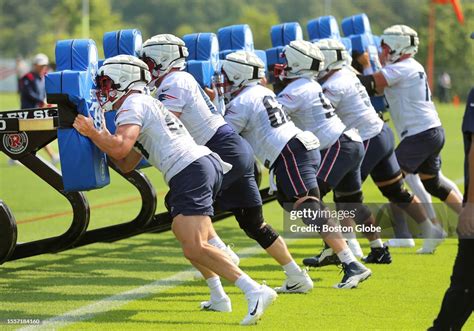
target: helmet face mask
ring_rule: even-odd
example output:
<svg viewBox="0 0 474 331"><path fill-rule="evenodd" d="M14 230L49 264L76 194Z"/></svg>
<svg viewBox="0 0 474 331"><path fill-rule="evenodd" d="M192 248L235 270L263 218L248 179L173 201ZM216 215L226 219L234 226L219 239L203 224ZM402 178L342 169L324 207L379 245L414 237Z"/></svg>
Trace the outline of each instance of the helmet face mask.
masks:
<svg viewBox="0 0 474 331"><path fill-rule="evenodd" d="M97 85L96 93L96 97L99 104L104 111L109 111L113 109L113 105L126 93L117 90L118 86L113 81L111 78L105 75L100 75L96 77L96 87Z"/></svg>
<svg viewBox="0 0 474 331"><path fill-rule="evenodd" d="M146 56L144 56L140 59L147 64L149 70L152 76L153 80L156 80L160 75L160 70L162 66L161 64L158 65L153 58Z"/></svg>

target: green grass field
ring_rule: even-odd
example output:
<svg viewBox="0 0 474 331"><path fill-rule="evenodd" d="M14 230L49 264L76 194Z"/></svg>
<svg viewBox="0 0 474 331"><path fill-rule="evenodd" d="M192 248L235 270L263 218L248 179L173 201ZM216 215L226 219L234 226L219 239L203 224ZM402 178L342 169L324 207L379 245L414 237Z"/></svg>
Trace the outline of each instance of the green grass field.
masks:
<svg viewBox="0 0 474 331"><path fill-rule="evenodd" d="M245 298L236 287L226 283L225 287L233 303L233 313L200 312L198 308L200 301L207 300L208 292L204 282L191 280L189 263L183 258L178 244L170 232L155 234L145 234L113 243L99 243L55 254L43 255L6 263L0 267L0 330L18 329L23 325L9 325L6 319L41 319L45 329L101 330L235 329L247 310ZM284 329L303 330L427 330L438 312L443 295L448 285L456 249L456 239L449 239L437 250L435 255L417 256L414 249L392 249L393 261L391 265L371 266L374 276L354 290L346 291L331 288L343 277L337 267L309 270L315 283L315 289L309 295L281 295L271 308L267 311L257 327L266 330ZM69 208L68 202L25 168L8 166L6 157L2 154L0 158L0 196L12 210L18 223L19 241L26 242L60 234L69 227L70 215L54 217L48 215L67 212ZM91 206L91 229L133 219L140 206L136 190L112 171L111 184L107 188L86 193ZM218 232L240 255L242 269L259 281L265 280L269 286L279 286L285 277L281 268L240 231L234 219L230 218L214 224ZM443 153L443 173L462 185L463 153L460 130L463 108L443 104L438 109L448 136ZM319 251L322 242L318 239L292 239L288 245L297 262ZM283 213L277 202L272 202L264 206L266 220L278 229L282 229ZM163 210L162 199L167 190L160 173L153 169L145 169L146 173L153 183L158 193L158 210ZM364 185L364 194L367 202L384 202L380 194L370 180ZM15 95L0 95L0 109L16 109L19 103ZM474 330L474 316L465 324L465 330ZM361 241L365 253L369 250L365 240ZM124 201L107 207L103 206L118 201ZM261 186L268 186L266 179Z"/></svg>

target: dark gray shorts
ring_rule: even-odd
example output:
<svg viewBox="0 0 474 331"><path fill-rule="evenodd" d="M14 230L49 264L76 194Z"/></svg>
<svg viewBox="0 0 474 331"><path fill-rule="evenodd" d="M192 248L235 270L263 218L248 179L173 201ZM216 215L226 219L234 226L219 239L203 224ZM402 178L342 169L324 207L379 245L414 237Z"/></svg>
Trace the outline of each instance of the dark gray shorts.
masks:
<svg viewBox="0 0 474 331"><path fill-rule="evenodd" d="M444 130L441 126L439 127L432 128L415 135L404 138L397 147L395 151L398 162L401 168L404 172L417 174L418 172L431 175L437 175L441 168L441 159L440 154L445 142L445 134Z"/></svg>
<svg viewBox="0 0 474 331"><path fill-rule="evenodd" d="M198 159L193 162L180 172L171 178L169 182L170 191L167 197L167 203L169 206L170 213L173 218L180 214L187 216L200 215L206 215L210 216L214 215L213 205L215 198L221 187L223 175L222 168L218 160L211 155L207 155Z"/></svg>

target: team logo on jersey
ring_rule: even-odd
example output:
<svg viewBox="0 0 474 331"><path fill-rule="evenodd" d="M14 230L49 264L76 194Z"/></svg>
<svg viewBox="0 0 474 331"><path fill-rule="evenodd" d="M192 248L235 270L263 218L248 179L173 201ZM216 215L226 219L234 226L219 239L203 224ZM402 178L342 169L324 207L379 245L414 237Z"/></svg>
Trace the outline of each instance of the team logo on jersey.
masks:
<svg viewBox="0 0 474 331"><path fill-rule="evenodd" d="M5 134L3 137L3 143L4 147L9 153L14 154L19 154L23 153L26 149L28 145L28 137L26 133L22 132L21 133L9 134Z"/></svg>
<svg viewBox="0 0 474 331"><path fill-rule="evenodd" d="M177 99L177 98L173 96L168 94L163 93L159 95L158 98L159 101L169 100L173 100Z"/></svg>

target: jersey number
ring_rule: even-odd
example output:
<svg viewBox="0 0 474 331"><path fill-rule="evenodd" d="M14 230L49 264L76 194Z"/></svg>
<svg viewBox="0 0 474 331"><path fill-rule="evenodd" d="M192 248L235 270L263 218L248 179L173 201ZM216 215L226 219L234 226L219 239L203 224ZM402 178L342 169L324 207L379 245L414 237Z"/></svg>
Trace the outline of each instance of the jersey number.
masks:
<svg viewBox="0 0 474 331"><path fill-rule="evenodd" d="M265 107L272 127L276 128L288 122L289 121L288 116L280 103L279 104L273 96L267 96L263 99L263 103Z"/></svg>
<svg viewBox="0 0 474 331"><path fill-rule="evenodd" d="M329 110L333 109L333 108L330 102L325 96L323 93L324 92L319 92L319 97L323 108L327 110Z"/></svg>

